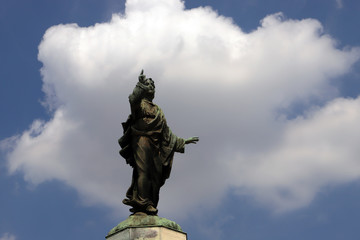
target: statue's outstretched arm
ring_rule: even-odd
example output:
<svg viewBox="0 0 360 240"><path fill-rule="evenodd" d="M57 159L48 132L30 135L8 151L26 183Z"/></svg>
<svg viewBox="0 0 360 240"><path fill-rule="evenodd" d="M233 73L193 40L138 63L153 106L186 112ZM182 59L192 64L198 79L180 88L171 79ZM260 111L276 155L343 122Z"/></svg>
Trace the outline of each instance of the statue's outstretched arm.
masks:
<svg viewBox="0 0 360 240"><path fill-rule="evenodd" d="M192 138L185 139L185 144L187 144L191 143L195 144L199 141L199 137L195 136L196 137L190 137Z"/></svg>

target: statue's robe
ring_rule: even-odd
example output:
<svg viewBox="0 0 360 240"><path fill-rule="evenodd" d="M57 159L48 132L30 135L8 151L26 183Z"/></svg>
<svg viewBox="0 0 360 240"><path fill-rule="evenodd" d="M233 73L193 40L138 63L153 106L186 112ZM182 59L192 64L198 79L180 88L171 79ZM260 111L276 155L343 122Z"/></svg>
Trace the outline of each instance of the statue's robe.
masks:
<svg viewBox="0 0 360 240"><path fill-rule="evenodd" d="M130 103L132 112L127 121L123 123L124 135L118 140L121 147L120 153L133 168L132 183L126 194L127 199L124 199L124 203L133 207L133 211L140 211L145 209L150 205L156 208L159 200L159 193L160 187L164 185L165 181L170 175L173 160L174 152L184 152L185 140L174 135L167 125L165 117L161 109L155 104L144 98L137 101L131 101L130 97Z"/></svg>

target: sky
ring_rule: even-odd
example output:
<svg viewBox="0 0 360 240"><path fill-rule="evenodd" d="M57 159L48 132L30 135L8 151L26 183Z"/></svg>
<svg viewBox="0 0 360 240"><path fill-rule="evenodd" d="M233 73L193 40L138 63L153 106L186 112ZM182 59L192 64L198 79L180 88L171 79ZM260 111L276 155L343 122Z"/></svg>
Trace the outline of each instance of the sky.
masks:
<svg viewBox="0 0 360 240"><path fill-rule="evenodd" d="M118 139L122 134L121 122L125 121L130 111L128 97L135 85L141 69L155 81L156 91L154 102L161 107L173 132L180 137L200 136L199 144L186 146L185 154L176 154L171 175L160 192L159 216L176 221L188 235L188 239L232 240L243 239L301 239L356 240L360 238L360 230L357 223L360 216L360 96L360 2L353 0L272 0L225 0L221 1L189 0L117 0L91 1L0 0L0 178L0 240L47 239L104 239L108 231L129 216L128 207L121 203L130 184L132 170L119 155Z"/></svg>

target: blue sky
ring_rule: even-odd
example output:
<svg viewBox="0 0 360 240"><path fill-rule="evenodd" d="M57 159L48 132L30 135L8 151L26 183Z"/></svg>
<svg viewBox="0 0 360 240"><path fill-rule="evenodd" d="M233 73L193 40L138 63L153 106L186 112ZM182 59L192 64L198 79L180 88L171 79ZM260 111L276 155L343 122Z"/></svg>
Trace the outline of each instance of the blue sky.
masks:
<svg viewBox="0 0 360 240"><path fill-rule="evenodd" d="M140 0L118 1L5 1L0 1L0 102L1 120L0 136L2 149L0 163L0 240L43 239L102 239L110 229L128 216L128 209L120 203L130 182L131 169L118 154L117 138L121 135L121 122L125 120L129 111L127 97L134 85L140 69L155 80L157 88L156 102L164 111L172 130L180 136L200 135L200 144L186 148L186 155L176 155L172 175L163 188L160 196L159 215L178 222L191 239L359 239L360 233L357 222L360 216L360 166L358 144L360 140L359 118L360 112L359 16L360 2L347 0L241 1L185 1L184 6L178 0Z"/></svg>

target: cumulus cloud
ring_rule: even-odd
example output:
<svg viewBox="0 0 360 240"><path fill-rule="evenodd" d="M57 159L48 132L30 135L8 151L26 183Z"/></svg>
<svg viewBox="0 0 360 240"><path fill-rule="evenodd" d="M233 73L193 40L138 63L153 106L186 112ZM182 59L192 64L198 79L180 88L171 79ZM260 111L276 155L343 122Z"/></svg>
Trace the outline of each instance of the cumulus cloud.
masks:
<svg viewBox="0 0 360 240"><path fill-rule="evenodd" d="M236 158L227 163L235 183L239 188L243 187L247 193L251 193L260 201L275 207L278 211L282 211L296 208L306 205L313 199L315 194L324 186L335 185L352 181L359 178L360 164L358 157L360 153L358 146L360 139L360 129L356 126L360 118L360 98L354 99L347 99L337 98L322 108L310 111L285 124L284 131L280 141L271 149L247 156L239 152Z"/></svg>
<svg viewBox="0 0 360 240"><path fill-rule="evenodd" d="M360 178L360 163L356 158L359 152L355 142L359 142L360 99L342 99L332 83L348 72L360 56L358 48L337 49L335 40L323 33L321 24L315 19L294 20L287 19L280 13L266 16L255 31L246 33L230 19L219 15L208 6L185 10L184 3L178 0L127 0L125 14L114 14L110 22L98 24L86 28L71 24L53 26L47 30L39 47L39 59L43 64L41 71L47 106L55 110L52 119L47 122L36 119L29 129L1 144L9 147L7 158L10 172L21 171L29 183L36 184L55 179L74 187L87 204L104 204L121 211L127 211L121 203L131 179L131 169L118 154L117 139L122 135L121 122L125 120L130 111L127 97L136 83L139 72L143 67L146 74L154 79L157 91L155 101L163 110L173 131L183 137L199 135L200 144L188 146L185 155L176 154L172 175L162 189L159 208L161 214L181 216L200 206L216 206L230 188L240 194L247 194L277 211L291 210L308 205L322 186L341 184ZM301 106L302 111L294 111L294 106Z"/></svg>
<svg viewBox="0 0 360 240"><path fill-rule="evenodd" d="M1 236L3 237L0 237L0 240L14 240L17 238L15 236L9 233L5 233Z"/></svg>

